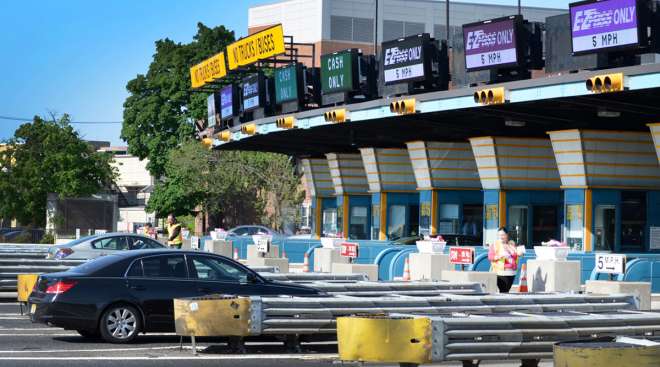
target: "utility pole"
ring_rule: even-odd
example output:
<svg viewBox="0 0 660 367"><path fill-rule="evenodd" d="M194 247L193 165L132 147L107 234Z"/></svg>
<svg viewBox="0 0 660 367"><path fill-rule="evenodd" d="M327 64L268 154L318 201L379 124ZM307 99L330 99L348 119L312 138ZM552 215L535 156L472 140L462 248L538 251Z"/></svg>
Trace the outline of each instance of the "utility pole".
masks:
<svg viewBox="0 0 660 367"><path fill-rule="evenodd" d="M377 55L378 35L378 10L379 0L375 0L375 12L374 31L374 55Z"/></svg>
<svg viewBox="0 0 660 367"><path fill-rule="evenodd" d="M450 23L449 2L451 0L445 0L446 2L446 39L449 44L450 32Z"/></svg>

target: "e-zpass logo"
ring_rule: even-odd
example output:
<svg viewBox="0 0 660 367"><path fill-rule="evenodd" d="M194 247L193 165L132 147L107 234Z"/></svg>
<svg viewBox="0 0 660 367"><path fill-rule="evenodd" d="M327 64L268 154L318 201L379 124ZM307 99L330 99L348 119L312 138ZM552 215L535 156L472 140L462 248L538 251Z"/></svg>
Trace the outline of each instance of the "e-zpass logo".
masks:
<svg viewBox="0 0 660 367"><path fill-rule="evenodd" d="M611 25L625 24L634 22L635 18L635 6L630 6L626 7L614 9L609 9L602 11L596 8L576 11L573 24L573 31L582 31L599 28L608 27Z"/></svg>
<svg viewBox="0 0 660 367"><path fill-rule="evenodd" d="M415 61L421 59L421 46L414 46L416 47L404 48L394 47L386 49L385 53L384 66L387 66L397 64L404 63L408 61Z"/></svg>
<svg viewBox="0 0 660 367"><path fill-rule="evenodd" d="M486 33L482 30L477 30L468 32L466 46L466 50L473 50L478 49L484 47L490 47L495 45L497 40L497 32Z"/></svg>

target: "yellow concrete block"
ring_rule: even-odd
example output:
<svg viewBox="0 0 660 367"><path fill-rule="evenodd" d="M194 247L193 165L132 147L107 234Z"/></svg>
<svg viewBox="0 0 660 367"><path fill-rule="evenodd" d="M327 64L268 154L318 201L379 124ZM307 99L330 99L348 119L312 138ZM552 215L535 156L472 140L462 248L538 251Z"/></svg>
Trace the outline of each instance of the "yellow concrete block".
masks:
<svg viewBox="0 0 660 367"><path fill-rule="evenodd" d="M202 297L182 299L174 299L174 309L175 327L177 335L190 336L248 336L250 333L250 313L251 303L249 298L214 296Z"/></svg>
<svg viewBox="0 0 660 367"><path fill-rule="evenodd" d="M561 343L554 346L554 365L562 367L602 367L606 366L627 367L655 367L660 366L660 346L641 346L629 344L615 343L603 343L585 342L583 343Z"/></svg>
<svg viewBox="0 0 660 367"><path fill-rule="evenodd" d="M39 274L18 274L17 277L17 289L18 293L17 298L18 302L27 302L30 295L34 286L38 280Z"/></svg>
<svg viewBox="0 0 660 367"><path fill-rule="evenodd" d="M337 321L337 334L340 360L347 361L354 361L422 364L431 362L432 334L431 320L425 317L413 318L366 317L339 317Z"/></svg>

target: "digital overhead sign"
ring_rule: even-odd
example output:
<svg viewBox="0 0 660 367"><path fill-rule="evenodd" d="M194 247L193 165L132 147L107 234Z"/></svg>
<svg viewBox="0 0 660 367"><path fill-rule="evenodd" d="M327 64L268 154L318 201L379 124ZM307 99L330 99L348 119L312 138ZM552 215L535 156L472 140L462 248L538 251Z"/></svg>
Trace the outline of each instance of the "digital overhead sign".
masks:
<svg viewBox="0 0 660 367"><path fill-rule="evenodd" d="M234 70L241 66L245 66L261 60L267 59L285 53L285 47L282 24L276 25L239 40L227 46L227 57L230 70Z"/></svg>
<svg viewBox="0 0 660 367"><path fill-rule="evenodd" d="M323 94L342 92L350 92L357 88L357 69L358 55L354 50L346 51L323 55L321 57L321 89Z"/></svg>
<svg viewBox="0 0 660 367"><path fill-rule="evenodd" d="M233 85L229 85L222 88L220 92L220 104L221 108L220 115L222 120L224 120L233 117L235 113L234 108L234 96L233 94L234 90Z"/></svg>
<svg viewBox="0 0 660 367"><path fill-rule="evenodd" d="M300 66L295 64L287 67L275 69L274 75L275 79L275 98L277 105L286 102L295 101L299 99L299 91L298 70L302 70Z"/></svg>
<svg viewBox="0 0 660 367"><path fill-rule="evenodd" d="M215 93L208 95L207 102L207 115L208 127L215 126L217 122L216 118L217 110L217 106L221 105L220 104L219 95L220 94Z"/></svg>
<svg viewBox="0 0 660 367"><path fill-rule="evenodd" d="M382 42L382 62L384 81L386 85L395 83L408 82L423 80L430 71L430 60L425 60L425 48L430 39L428 34L423 34L386 42Z"/></svg>
<svg viewBox="0 0 660 367"><path fill-rule="evenodd" d="M263 87L263 78L258 74L256 74L251 76L244 79L241 88L242 97L243 105L243 111L250 111L260 107L262 107L262 100L261 96Z"/></svg>
<svg viewBox="0 0 660 367"><path fill-rule="evenodd" d="M519 62L519 53L517 47L517 35L518 25L522 19L518 16L513 16L463 25L463 31L466 71L473 71L494 68L498 68L518 66Z"/></svg>
<svg viewBox="0 0 660 367"><path fill-rule="evenodd" d="M572 49L574 54L597 52L619 48L635 47L639 44L638 13L637 0L617 0L595 1L590 0L570 4Z"/></svg>
<svg viewBox="0 0 660 367"><path fill-rule="evenodd" d="M225 56L224 52L220 52L212 57L190 68L191 84L193 88L198 88L203 86L208 83L226 76L227 72L225 62Z"/></svg>

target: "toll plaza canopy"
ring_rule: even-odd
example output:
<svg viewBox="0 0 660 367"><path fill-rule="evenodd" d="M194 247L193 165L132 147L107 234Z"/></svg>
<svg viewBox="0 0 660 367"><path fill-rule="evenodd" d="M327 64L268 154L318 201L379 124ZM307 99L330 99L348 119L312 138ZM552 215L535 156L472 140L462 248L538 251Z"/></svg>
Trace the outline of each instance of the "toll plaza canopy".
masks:
<svg viewBox="0 0 660 367"><path fill-rule="evenodd" d="M548 138L548 131L568 129L595 129L649 132L648 123L655 121L660 113L660 64L642 65L594 71L584 71L504 83L419 94L401 98L414 98L416 113L400 115L390 111L390 103L398 98L382 99L333 107L327 107L290 114L296 121L293 129L277 128L276 120L284 116L272 116L252 121L256 128L252 134L241 131L241 125L231 128L231 141L214 140L215 149L267 151L283 153L301 157L323 156L327 153L357 152L361 147L405 147L407 142L422 140L429 141L460 141L467 142L469 138L483 136L532 137ZM595 94L586 88L585 83L591 76L622 72L626 84L625 91ZM486 105L475 102L474 93L484 89L503 87L506 94L506 103ZM326 122L324 113L337 109L346 109L346 123Z"/></svg>

